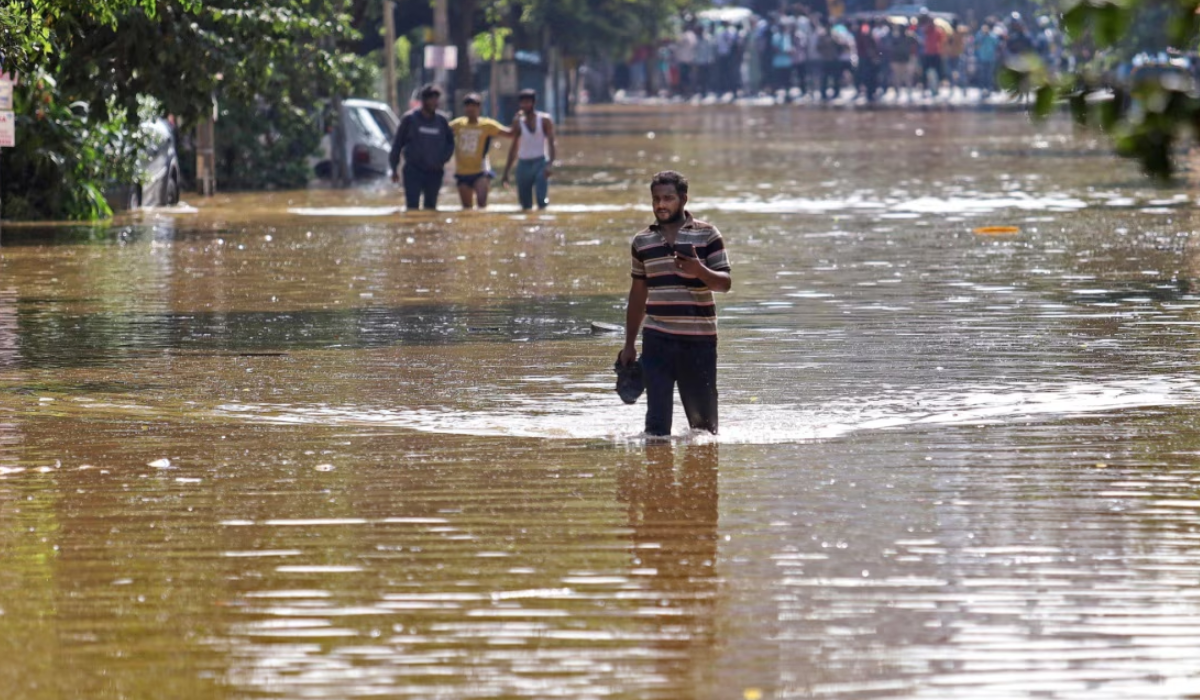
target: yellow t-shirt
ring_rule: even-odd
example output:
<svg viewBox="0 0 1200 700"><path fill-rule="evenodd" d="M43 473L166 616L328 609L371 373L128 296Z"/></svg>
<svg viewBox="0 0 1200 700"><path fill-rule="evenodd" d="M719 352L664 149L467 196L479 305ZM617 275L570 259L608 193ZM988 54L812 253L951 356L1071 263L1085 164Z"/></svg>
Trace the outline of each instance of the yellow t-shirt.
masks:
<svg viewBox="0 0 1200 700"><path fill-rule="evenodd" d="M490 145L490 139L500 134L504 127L493 119L482 117L474 124L470 124L466 116L457 118L450 122L455 138L456 175L472 175L484 172L487 168L487 151Z"/></svg>

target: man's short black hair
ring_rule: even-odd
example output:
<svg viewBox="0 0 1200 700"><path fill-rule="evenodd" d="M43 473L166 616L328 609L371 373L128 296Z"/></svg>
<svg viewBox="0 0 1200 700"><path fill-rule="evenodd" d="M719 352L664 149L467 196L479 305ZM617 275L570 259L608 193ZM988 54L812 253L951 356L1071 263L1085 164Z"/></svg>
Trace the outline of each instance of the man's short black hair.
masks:
<svg viewBox="0 0 1200 700"><path fill-rule="evenodd" d="M654 175L650 184L651 188L662 185L673 185L677 194L682 197L687 195L689 184L687 178L682 174L676 171L669 170L659 172Z"/></svg>
<svg viewBox="0 0 1200 700"><path fill-rule="evenodd" d="M441 98L442 94L441 88L436 85L431 84L427 84L420 90L420 98L423 100L433 97Z"/></svg>
<svg viewBox="0 0 1200 700"><path fill-rule="evenodd" d="M530 99L536 102L537 98L537 94L536 90L530 89L524 89L519 92L518 96L518 100Z"/></svg>
<svg viewBox="0 0 1200 700"><path fill-rule="evenodd" d="M470 104L481 105L482 103L482 97L477 93L473 92L467 94L463 99L463 104L466 105Z"/></svg>

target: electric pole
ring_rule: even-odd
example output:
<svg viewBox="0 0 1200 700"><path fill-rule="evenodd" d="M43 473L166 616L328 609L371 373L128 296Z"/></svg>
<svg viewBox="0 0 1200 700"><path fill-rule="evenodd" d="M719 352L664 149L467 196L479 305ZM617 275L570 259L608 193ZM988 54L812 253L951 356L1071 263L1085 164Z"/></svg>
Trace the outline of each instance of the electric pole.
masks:
<svg viewBox="0 0 1200 700"><path fill-rule="evenodd" d="M446 47L449 43L449 21L448 0L436 0L434 19L434 44L439 47ZM447 70L443 65L439 64L435 71L435 77L434 82L445 89L447 80Z"/></svg>
<svg viewBox="0 0 1200 700"><path fill-rule="evenodd" d="M385 52L386 58L385 63L386 97L387 103L396 114L401 114L397 97L396 68L396 55L395 6L394 0L384 0L383 5L385 32Z"/></svg>

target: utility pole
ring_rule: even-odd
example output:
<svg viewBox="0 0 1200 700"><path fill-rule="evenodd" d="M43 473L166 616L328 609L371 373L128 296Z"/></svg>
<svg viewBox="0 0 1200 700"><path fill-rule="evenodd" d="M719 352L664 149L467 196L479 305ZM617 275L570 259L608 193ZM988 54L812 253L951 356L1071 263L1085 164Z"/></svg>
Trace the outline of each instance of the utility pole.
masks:
<svg viewBox="0 0 1200 700"><path fill-rule="evenodd" d="M400 113L399 105L397 97L396 68L396 52L395 7L395 0L384 0L383 5L385 32L385 65L386 95L387 103L396 114Z"/></svg>
<svg viewBox="0 0 1200 700"><path fill-rule="evenodd" d="M196 176L199 194L205 197L212 197L216 191L215 131L215 123L217 116L216 98L214 94L212 113L196 127Z"/></svg>
<svg viewBox="0 0 1200 700"><path fill-rule="evenodd" d="M494 24L491 28L491 57L489 91L490 105L490 113L493 118L499 119L499 93L498 89L499 79L499 63L501 56L498 48L499 42L497 28Z"/></svg>
<svg viewBox="0 0 1200 700"><path fill-rule="evenodd" d="M445 48L449 43L449 17L448 0L436 0L434 16L434 45ZM439 65L435 71L434 82L445 89L447 80L447 70Z"/></svg>
<svg viewBox="0 0 1200 700"><path fill-rule="evenodd" d="M335 188L341 188L348 187L351 183L352 173L349 167L346 138L346 112L343 108L343 101L340 94L335 94L333 101L333 107L337 122L331 137L331 154L333 165L333 184Z"/></svg>
<svg viewBox="0 0 1200 700"><path fill-rule="evenodd" d="M17 75L2 72L3 55L0 55L0 153L7 147L12 147L16 146L15 116L13 111L13 88L17 81ZM0 219L3 211L2 203L0 203Z"/></svg>

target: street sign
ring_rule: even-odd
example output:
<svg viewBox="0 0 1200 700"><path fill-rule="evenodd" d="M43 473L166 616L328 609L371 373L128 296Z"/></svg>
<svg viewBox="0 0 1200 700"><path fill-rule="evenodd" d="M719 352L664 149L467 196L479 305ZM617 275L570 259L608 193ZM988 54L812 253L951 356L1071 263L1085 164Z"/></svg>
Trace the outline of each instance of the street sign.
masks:
<svg viewBox="0 0 1200 700"><path fill-rule="evenodd" d="M0 77L0 111L13 110L13 83Z"/></svg>
<svg viewBox="0 0 1200 700"><path fill-rule="evenodd" d="M15 117L13 111L0 111L0 148L7 147L15 147Z"/></svg>
<svg viewBox="0 0 1200 700"><path fill-rule="evenodd" d="M424 67L428 69L436 69L455 70L458 66L458 55L457 46L451 45L442 46L434 45L426 45L424 52Z"/></svg>
<svg viewBox="0 0 1200 700"><path fill-rule="evenodd" d="M518 76L518 69L515 61L507 61L498 63L496 73L496 84L491 88L501 95L516 95L519 89Z"/></svg>

